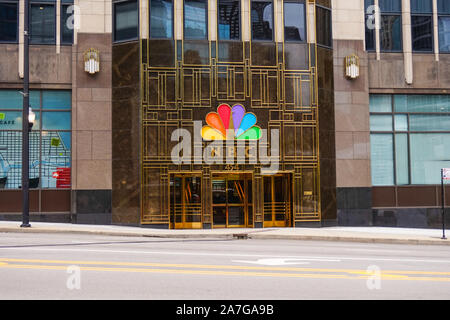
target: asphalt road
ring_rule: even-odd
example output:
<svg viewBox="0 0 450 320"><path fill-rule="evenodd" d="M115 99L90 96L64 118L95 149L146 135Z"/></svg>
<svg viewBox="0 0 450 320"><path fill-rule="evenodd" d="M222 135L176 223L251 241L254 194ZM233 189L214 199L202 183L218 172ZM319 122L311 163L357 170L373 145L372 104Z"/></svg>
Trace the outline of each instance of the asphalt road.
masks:
<svg viewBox="0 0 450 320"><path fill-rule="evenodd" d="M97 236L70 234L42 234L0 233L0 299L145 299L168 300L246 300L363 299L450 299L450 250L444 246L426 246L352 243L317 241L252 240L174 239Z"/></svg>

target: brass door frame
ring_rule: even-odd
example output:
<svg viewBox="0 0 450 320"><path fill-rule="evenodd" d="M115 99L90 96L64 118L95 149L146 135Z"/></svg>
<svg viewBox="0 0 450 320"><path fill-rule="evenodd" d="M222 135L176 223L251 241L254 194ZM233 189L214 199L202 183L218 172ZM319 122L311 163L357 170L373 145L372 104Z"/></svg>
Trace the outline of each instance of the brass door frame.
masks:
<svg viewBox="0 0 450 320"><path fill-rule="evenodd" d="M263 186L264 193L263 198L263 206L264 210L263 215L263 227L290 227L292 222L292 217L293 197L292 193L293 187L292 183L293 181L292 177L292 173L281 173L273 175L264 177L263 184L265 183L265 178L270 178L271 198L272 201L268 202L265 201L265 187ZM287 200L279 203L274 201L275 197L275 185L274 181L275 177L283 177L283 190L286 185L287 195ZM284 221L276 220L276 213L284 212L285 217ZM272 219L268 221L265 220L266 214L266 207L268 211L271 211Z"/></svg>
<svg viewBox="0 0 450 320"><path fill-rule="evenodd" d="M243 178L244 182L244 204L238 204L228 203L228 194L226 192L227 202L223 204L216 204L212 203L211 207L213 211L212 216L212 228L254 228L254 198L253 194L252 195L252 203L248 203L248 183L251 182L252 183L252 194L254 190L253 172L249 171L232 172L228 172L212 172L211 177L211 185L210 189L211 195L211 199L213 199L212 195L213 191L212 184L213 180L224 179L226 183L226 190L227 188L229 179L229 176L238 176ZM244 225L229 225L228 222L229 213L228 210L229 207L244 207ZM214 224L214 207L225 207L226 209L225 224L217 225ZM251 206L252 224L249 224L248 220L249 210L249 206Z"/></svg>
<svg viewBox="0 0 450 320"><path fill-rule="evenodd" d="M202 178L201 173L169 173L169 216L170 228L177 229L201 229L203 226L203 218L202 201L198 204L192 205L192 209L200 209L200 222L186 222L186 217L190 208L186 206L184 194L186 190L186 178L190 178L195 177L200 180L200 190L202 190ZM176 208L174 213L171 208L173 194L171 193L170 186L170 181L175 178L181 178L181 204L174 203L175 208L177 207L181 207L181 222L176 222ZM171 220L173 215L173 221ZM200 192L201 199L202 196Z"/></svg>

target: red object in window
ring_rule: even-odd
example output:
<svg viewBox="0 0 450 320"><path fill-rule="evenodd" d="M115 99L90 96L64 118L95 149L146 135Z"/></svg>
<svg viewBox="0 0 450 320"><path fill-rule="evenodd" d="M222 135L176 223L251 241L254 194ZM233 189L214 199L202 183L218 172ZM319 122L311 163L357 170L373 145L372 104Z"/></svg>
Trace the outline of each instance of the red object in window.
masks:
<svg viewBox="0 0 450 320"><path fill-rule="evenodd" d="M57 171L53 173L52 177L56 178L56 188L61 189L70 189L71 185L71 168L57 168Z"/></svg>

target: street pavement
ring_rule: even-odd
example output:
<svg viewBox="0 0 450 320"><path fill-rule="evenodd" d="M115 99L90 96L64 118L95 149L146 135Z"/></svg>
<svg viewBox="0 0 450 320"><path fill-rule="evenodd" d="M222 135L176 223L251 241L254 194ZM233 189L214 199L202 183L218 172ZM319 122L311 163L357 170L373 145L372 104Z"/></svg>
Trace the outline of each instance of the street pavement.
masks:
<svg viewBox="0 0 450 320"><path fill-rule="evenodd" d="M125 236L165 238L197 238L236 239L245 238L249 239L286 240L342 241L351 242L403 244L438 245L450 245L450 239L442 239L443 231L439 229L397 228L375 227L333 227L311 228L265 228L259 229L239 228L217 229L174 230L108 225L92 225L31 222L32 228L20 228L20 222L0 221L0 232L50 233L72 233L96 235ZM450 237L450 230L445 230L446 236Z"/></svg>
<svg viewBox="0 0 450 320"><path fill-rule="evenodd" d="M0 233L0 300L61 299L179 300L189 300L191 305L201 304L207 300L228 300L241 301L243 305L246 300L296 300L337 299L341 300L416 299L450 299L450 251L447 246L435 245L368 243L333 241L306 241L279 239L238 239L224 236L223 232L218 232L215 237L165 238L159 237L125 236L72 232L35 233L25 232ZM377 229L379 234L392 236L387 230ZM403 236L410 236L410 230L403 230ZM32 229L37 230L39 225L35 222Z"/></svg>

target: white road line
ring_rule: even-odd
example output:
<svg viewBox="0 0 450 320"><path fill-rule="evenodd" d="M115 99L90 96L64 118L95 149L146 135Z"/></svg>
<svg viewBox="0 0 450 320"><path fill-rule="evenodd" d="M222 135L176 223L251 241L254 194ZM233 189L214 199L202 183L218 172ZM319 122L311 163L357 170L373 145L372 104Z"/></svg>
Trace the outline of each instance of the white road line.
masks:
<svg viewBox="0 0 450 320"><path fill-rule="evenodd" d="M43 248L17 247L10 247L8 248L0 248L0 252L2 250L6 251L11 250L38 251L59 252L68 253L66 252L101 253L106 253L137 254L164 255L187 256L200 256L223 257L257 257L278 258L311 259L325 261L333 260L366 261L402 262L438 263L450 264L450 260L417 259L399 258L360 257L351 257L329 256L310 256L288 255L278 255L256 254L228 253L189 252L149 251L116 250L73 249Z"/></svg>

